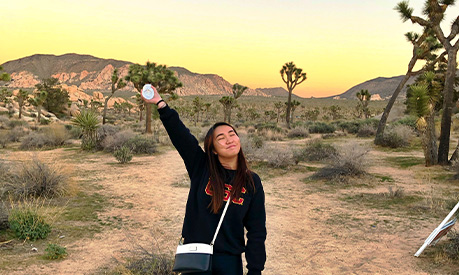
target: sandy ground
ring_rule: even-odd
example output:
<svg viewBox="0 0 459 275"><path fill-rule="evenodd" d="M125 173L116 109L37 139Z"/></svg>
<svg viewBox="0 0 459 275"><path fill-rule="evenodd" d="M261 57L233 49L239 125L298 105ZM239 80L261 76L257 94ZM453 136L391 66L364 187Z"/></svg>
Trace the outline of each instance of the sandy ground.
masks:
<svg viewBox="0 0 459 275"><path fill-rule="evenodd" d="M268 259L263 274L426 274L417 267L417 262L423 260L412 256L436 225L426 221L419 221L412 225L405 224L410 221L399 215L389 215L385 212L372 210L353 204L348 204L339 199L342 195L363 192L357 187L330 191L317 189L317 184L307 184L301 180L310 174L290 172L280 176L262 180L266 195L267 225L268 237L266 242ZM89 155L90 159L70 163L76 182L91 177L102 187L101 193L110 199L112 206L99 215L102 220L115 216L120 222L118 227L108 227L90 239L86 239L66 245L69 255L65 260L8 271L8 274L93 274L108 266L113 266L116 259L122 260L138 245L157 252L172 254L175 249L181 229L188 188L174 184L185 181L186 170L177 152L173 150L165 150L160 155L154 156L135 157L129 165L118 165L112 156L107 154ZM370 156L370 173L390 176L395 180L391 184L404 187L407 192L411 190L429 190L430 185L424 183L424 178L418 176L418 172L426 168L419 166L408 169L400 169L388 166L383 160L389 153L371 151ZM78 152L61 149L35 152L42 160L58 162L62 159L67 159ZM29 159L32 153L17 151L8 153L2 158L11 159ZM370 192L387 192L387 187L382 182L380 187L363 190ZM399 153L411 156L415 153Z"/></svg>

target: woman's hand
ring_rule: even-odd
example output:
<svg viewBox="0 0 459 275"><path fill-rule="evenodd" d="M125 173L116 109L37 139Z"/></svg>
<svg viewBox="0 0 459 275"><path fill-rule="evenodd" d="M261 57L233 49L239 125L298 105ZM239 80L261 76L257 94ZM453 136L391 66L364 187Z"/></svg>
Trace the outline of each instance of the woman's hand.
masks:
<svg viewBox="0 0 459 275"><path fill-rule="evenodd" d="M143 101L147 103L151 103L156 104L162 99L160 95L157 91L155 87L151 86L151 87L154 91L154 96L153 98L149 100L144 98L142 94L141 92L141 97Z"/></svg>

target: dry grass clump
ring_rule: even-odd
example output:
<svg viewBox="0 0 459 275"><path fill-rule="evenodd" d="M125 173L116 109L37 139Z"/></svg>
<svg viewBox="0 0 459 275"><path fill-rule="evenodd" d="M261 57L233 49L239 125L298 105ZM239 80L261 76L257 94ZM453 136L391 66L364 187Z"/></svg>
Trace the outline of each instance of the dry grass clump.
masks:
<svg viewBox="0 0 459 275"><path fill-rule="evenodd" d="M287 135L288 138L306 138L310 136L309 131L309 129L307 128L298 127L290 130Z"/></svg>
<svg viewBox="0 0 459 275"><path fill-rule="evenodd" d="M3 201L0 201L0 230L2 230L8 228L9 225L8 220L9 215L8 214L8 209Z"/></svg>
<svg viewBox="0 0 459 275"><path fill-rule="evenodd" d="M56 166L47 164L37 159L34 159L21 165L14 167L12 167L11 172L7 172L3 177L5 180L1 192L2 198L6 195L10 195L16 198L39 197L49 198L63 195L68 192L69 184L69 178Z"/></svg>
<svg viewBox="0 0 459 275"><path fill-rule="evenodd" d="M132 130L124 130L119 132L115 132L114 134L106 135L105 138L101 139L102 140L100 144L104 151L110 152L114 152L117 148L120 148L125 145L128 141L136 136L136 132L135 134Z"/></svg>
<svg viewBox="0 0 459 275"><path fill-rule="evenodd" d="M70 134L66 129L64 125L54 124L49 126L41 128L39 131L30 133L26 136L23 139L20 146L20 149L26 150L42 148L47 147L52 147L61 146L65 144L70 138Z"/></svg>
<svg viewBox="0 0 459 275"><path fill-rule="evenodd" d="M125 147L129 149L132 153L137 154L151 154L157 152L156 142L152 135L139 135L135 133L131 130L123 130L113 135L107 136L105 138L100 144L101 148L105 151L113 153L120 148Z"/></svg>
<svg viewBox="0 0 459 275"><path fill-rule="evenodd" d="M448 243L445 245L444 250L444 251L449 258L455 260L459 259L459 233L455 232L449 232L448 235Z"/></svg>
<svg viewBox="0 0 459 275"><path fill-rule="evenodd" d="M370 124L365 124L360 127L356 135L358 137L371 137L375 136L376 132L376 130L374 126Z"/></svg>
<svg viewBox="0 0 459 275"><path fill-rule="evenodd" d="M293 153L291 149L283 147L272 145L268 145L264 144L260 147L256 147L253 142L248 142L243 144L243 151L245 155L249 162L257 161L258 162L264 162L269 166L273 168L286 168L294 164Z"/></svg>
<svg viewBox="0 0 459 275"><path fill-rule="evenodd" d="M312 177L314 179L339 180L340 181L348 177L366 175L366 160L369 149L363 146L356 143L348 143L338 149L338 153L329 159L329 164L323 168L317 171Z"/></svg>
<svg viewBox="0 0 459 275"><path fill-rule="evenodd" d="M380 145L384 147L396 148L405 147L409 146L411 142L415 136L415 133L412 127L403 124L399 124L394 126L387 129L386 130L381 140Z"/></svg>

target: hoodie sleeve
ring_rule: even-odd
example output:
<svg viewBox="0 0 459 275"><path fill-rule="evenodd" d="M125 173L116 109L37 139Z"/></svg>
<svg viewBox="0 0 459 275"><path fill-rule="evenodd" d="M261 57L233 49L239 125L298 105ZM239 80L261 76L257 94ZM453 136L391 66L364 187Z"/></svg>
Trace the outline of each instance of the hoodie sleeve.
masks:
<svg viewBox="0 0 459 275"><path fill-rule="evenodd" d="M177 150L184 162L188 173L191 179L205 163L205 155L196 138L192 135L190 131L183 123L180 119L178 113L173 109L168 106L166 106L158 110L162 122L174 146Z"/></svg>
<svg viewBox="0 0 459 275"><path fill-rule="evenodd" d="M250 207L244 221L244 225L247 230L247 241L245 255L247 263L248 275L253 275L260 274L264 267L266 260L265 240L267 235L266 226L265 197L263 188L259 177L255 176L253 181L260 183L255 185L256 187L254 196L251 202Z"/></svg>

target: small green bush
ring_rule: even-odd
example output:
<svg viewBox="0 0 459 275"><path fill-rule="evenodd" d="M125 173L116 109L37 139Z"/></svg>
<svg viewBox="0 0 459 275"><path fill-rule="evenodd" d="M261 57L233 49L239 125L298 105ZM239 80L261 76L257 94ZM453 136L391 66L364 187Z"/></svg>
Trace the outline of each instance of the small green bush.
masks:
<svg viewBox="0 0 459 275"><path fill-rule="evenodd" d="M398 120L393 124L396 125L403 125L408 126L413 129L417 128L416 127L417 118L414 116L407 116Z"/></svg>
<svg viewBox="0 0 459 275"><path fill-rule="evenodd" d="M133 156L131 150L127 146L123 146L120 148L115 150L113 154L119 163L123 164L127 163L131 161Z"/></svg>
<svg viewBox="0 0 459 275"><path fill-rule="evenodd" d="M66 251L66 248L58 245L49 243L47 246L46 250L45 248L46 255L45 253L45 258L48 259L52 260L59 259L66 257L68 255Z"/></svg>
<svg viewBox="0 0 459 275"><path fill-rule="evenodd" d="M12 209L10 213L9 218L10 229L13 231L17 238L25 240L29 240L33 241L39 239L45 239L51 231L51 226L45 222L44 218L37 213L33 210L29 208L19 208L17 209Z"/></svg>
<svg viewBox="0 0 459 275"><path fill-rule="evenodd" d="M327 133L331 133L335 132L336 128L333 125L322 122L316 122L309 126L309 132L312 133L319 133L323 134Z"/></svg>
<svg viewBox="0 0 459 275"><path fill-rule="evenodd" d="M259 124L255 127L257 130L258 131L270 130L279 133L283 133L283 129L279 127L275 124L269 123L265 123L267 124Z"/></svg>
<svg viewBox="0 0 459 275"><path fill-rule="evenodd" d="M347 131L348 133L353 134L357 133L359 130L361 125L360 125L359 121L341 121L337 122L337 127L343 131Z"/></svg>

